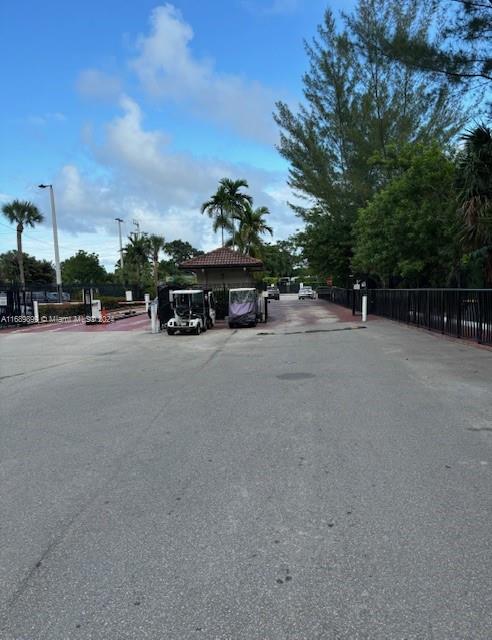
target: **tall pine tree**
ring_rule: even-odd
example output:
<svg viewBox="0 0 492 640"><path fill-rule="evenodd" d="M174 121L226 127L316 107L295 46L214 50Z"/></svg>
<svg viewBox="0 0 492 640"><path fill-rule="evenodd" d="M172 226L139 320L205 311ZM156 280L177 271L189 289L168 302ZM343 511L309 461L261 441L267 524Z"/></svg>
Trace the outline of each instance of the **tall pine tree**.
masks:
<svg viewBox="0 0 492 640"><path fill-rule="evenodd" d="M389 180L384 169L386 156L409 142L428 142L435 140L444 144L454 137L463 123L456 97L452 95L446 82L435 80L430 82L424 73L387 56L381 44L392 39L397 32L427 38L433 23L435 3L412 0L360 0L352 15L342 14L339 28L331 11L327 11L317 37L306 48L310 68L303 78L305 102L296 113L284 103L278 103L275 118L281 130L279 151L290 163L288 182L298 196L305 199L305 205L293 207L306 224L298 239L311 266L320 273L330 273L344 283L350 269L352 250L352 229L358 211Z"/></svg>

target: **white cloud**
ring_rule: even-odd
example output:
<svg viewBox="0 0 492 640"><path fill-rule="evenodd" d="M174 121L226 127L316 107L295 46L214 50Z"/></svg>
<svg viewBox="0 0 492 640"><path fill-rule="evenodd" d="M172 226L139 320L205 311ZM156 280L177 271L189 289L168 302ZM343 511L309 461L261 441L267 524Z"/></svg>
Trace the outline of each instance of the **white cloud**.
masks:
<svg viewBox="0 0 492 640"><path fill-rule="evenodd" d="M79 94L86 98L104 101L111 101L119 97L122 92L122 87L119 78L113 75L94 69L86 69L81 72L76 82L76 87Z"/></svg>
<svg viewBox="0 0 492 640"><path fill-rule="evenodd" d="M51 112L41 115L28 115L25 119L28 124L34 126L43 126L54 123L61 123L66 122L67 118L64 113L58 112Z"/></svg>
<svg viewBox="0 0 492 640"><path fill-rule="evenodd" d="M130 64L148 93L158 99L172 101L188 108L195 114L206 118L222 126L226 125L236 132L249 138L271 144L277 140L277 132L271 115L277 98L273 91L257 82L247 80L238 75L219 73L211 59L199 59L194 56L190 46L193 36L193 31L190 25L184 21L179 11L170 3L152 10L151 27L149 35L141 35L137 41L138 56Z"/></svg>
<svg viewBox="0 0 492 640"><path fill-rule="evenodd" d="M294 13L299 7L302 0L270 0L270 2L265 2L265 0L243 0L241 4L251 12L266 15L278 15Z"/></svg>
<svg viewBox="0 0 492 640"><path fill-rule="evenodd" d="M291 13L295 11L300 5L300 0L273 0L270 5L270 6L265 8L265 12L272 14L276 14Z"/></svg>
<svg viewBox="0 0 492 640"><path fill-rule="evenodd" d="M61 256L63 260L80 248L100 255L106 267L112 269L118 257L117 225L114 220L118 216L126 220L123 231L126 236L133 229L132 218L139 220L142 231L164 235L168 241L180 238L203 250L211 250L220 244L220 234L213 234L211 220L200 212L200 205L216 190L218 182L222 177L245 178L249 183L256 206L264 205L269 207L271 215L268 221L274 228L275 234L274 240L285 238L299 226L299 222L286 204L290 192L282 185L283 176L279 172L267 171L245 164L233 164L211 157L196 157L189 153L174 153L169 146L169 139L165 132L146 128L144 115L138 103L126 96L120 100L121 113L106 125L102 143L96 145L95 137L88 136L86 148L89 156L84 162L85 170L75 163L65 164L52 179L55 191ZM26 234L26 250L34 256L52 258L52 247L49 198L36 190L30 195L46 215L46 223ZM12 238L5 237L5 250L10 247Z"/></svg>
<svg viewBox="0 0 492 640"><path fill-rule="evenodd" d="M76 165L69 164L62 167L54 183L58 223L60 227L73 233L83 232L96 233L98 226L107 225L118 213L118 206L112 195L114 186L96 178L89 178L82 173Z"/></svg>

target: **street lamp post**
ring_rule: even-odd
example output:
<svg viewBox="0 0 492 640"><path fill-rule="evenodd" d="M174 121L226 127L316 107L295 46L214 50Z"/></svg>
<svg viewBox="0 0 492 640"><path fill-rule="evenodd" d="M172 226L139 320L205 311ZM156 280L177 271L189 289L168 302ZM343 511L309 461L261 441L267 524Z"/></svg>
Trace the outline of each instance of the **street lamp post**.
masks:
<svg viewBox="0 0 492 640"><path fill-rule="evenodd" d="M42 189L49 188L50 192L50 196L52 219L53 234L55 258L56 281L58 294L58 301L62 303L62 283L60 263L58 242L58 238L55 203L54 193L52 184L41 184L37 186Z"/></svg>
<svg viewBox="0 0 492 640"><path fill-rule="evenodd" d="M118 223L119 236L120 256L120 268L123 273L124 264L123 251L122 240L121 229L121 225L124 221L123 219L119 218L115 218L115 219Z"/></svg>

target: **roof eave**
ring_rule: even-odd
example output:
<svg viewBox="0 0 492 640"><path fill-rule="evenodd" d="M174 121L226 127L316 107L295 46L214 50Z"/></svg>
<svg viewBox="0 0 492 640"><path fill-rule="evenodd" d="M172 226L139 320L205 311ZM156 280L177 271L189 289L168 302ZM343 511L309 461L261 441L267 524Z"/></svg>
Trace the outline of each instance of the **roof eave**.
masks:
<svg viewBox="0 0 492 640"><path fill-rule="evenodd" d="M263 263L258 264L223 264L219 265L187 266L183 264L179 265L178 268L185 271L209 270L224 269L236 269L257 270L261 270L264 268Z"/></svg>

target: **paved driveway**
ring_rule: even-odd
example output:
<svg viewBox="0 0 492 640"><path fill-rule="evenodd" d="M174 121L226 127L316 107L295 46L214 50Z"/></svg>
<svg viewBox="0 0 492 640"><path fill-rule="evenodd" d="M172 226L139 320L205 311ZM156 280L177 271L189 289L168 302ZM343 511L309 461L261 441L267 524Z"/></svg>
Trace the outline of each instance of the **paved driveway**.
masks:
<svg viewBox="0 0 492 640"><path fill-rule="evenodd" d="M489 640L492 626L490 530L492 353L382 320L367 323L366 329L324 302L283 297L270 305L272 323L254 329L211 331L199 336L150 335L147 325L132 331L54 331L0 334L1 417L0 442L0 636L2 640L140 639L341 640Z"/></svg>

